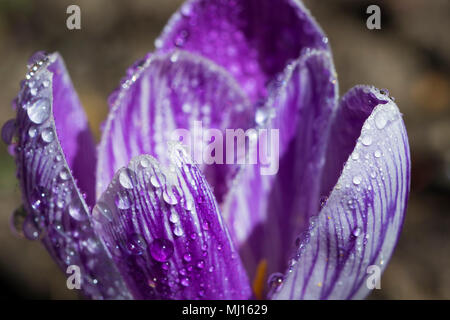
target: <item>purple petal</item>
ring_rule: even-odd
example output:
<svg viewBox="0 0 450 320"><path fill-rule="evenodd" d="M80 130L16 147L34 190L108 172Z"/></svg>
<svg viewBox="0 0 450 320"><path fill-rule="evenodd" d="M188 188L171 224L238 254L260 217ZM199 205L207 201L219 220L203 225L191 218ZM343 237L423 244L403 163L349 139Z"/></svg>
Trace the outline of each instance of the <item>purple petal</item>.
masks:
<svg viewBox="0 0 450 320"><path fill-rule="evenodd" d="M247 276L222 220L212 192L199 168L190 161L185 150L178 144L170 146L169 153L170 165L164 166L148 155L142 155L132 159L128 167L119 170L94 209L95 227L123 275L135 298L140 299L248 299L251 293Z"/></svg>
<svg viewBox="0 0 450 320"><path fill-rule="evenodd" d="M94 148L84 113L71 83L63 62L58 53L45 56L40 55L41 60L35 59L31 65L26 81L22 82L21 88L17 101L17 115L16 124L18 135L15 157L17 173L22 191L24 207L28 214L23 227L24 235L31 239L41 239L47 249L65 273L68 266L77 265L81 272L81 287L85 295L91 298L107 299L114 298L128 298L129 294L114 266L90 225L88 204L82 196L82 192L87 192L88 200L93 200L93 185Z"/></svg>
<svg viewBox="0 0 450 320"><path fill-rule="evenodd" d="M211 128L222 132L226 129L241 128L245 130L254 125L253 111L245 95L231 76L222 69L208 60L182 51L176 51L170 54L152 55L140 63L140 67L133 67L127 79L114 95L113 103L100 144L97 172L97 196L101 195L117 170L125 165L134 157L141 154L150 154L163 163L167 162L166 143L174 139L173 133L177 129L187 129L191 137L192 151L198 150L198 146L203 144L202 140L196 136L196 125L200 120L204 130ZM215 195L219 202L228 189L228 183L237 171L237 166L216 164L202 166L208 181L214 189Z"/></svg>
<svg viewBox="0 0 450 320"><path fill-rule="evenodd" d="M400 233L406 207L410 183L410 158L408 141L401 115L396 105L390 98L372 87L358 86L343 97L330 141L331 146L343 136L352 137L355 129L349 127L362 128L357 139L354 143L355 147L346 161L343 170L326 203L318 215L310 220L310 230L299 238L298 249L281 287L273 288L273 299L353 299L364 298L370 290L369 285L375 284L370 277L374 269L379 268L380 272L384 269L391 255ZM360 120L366 117L361 127ZM353 116L345 118L344 114Z"/></svg>
<svg viewBox="0 0 450 320"><path fill-rule="evenodd" d="M304 47L328 49L327 40L320 28L300 1L294 0L246 0L240 1L232 0L228 1L216 0L195 0L188 1L181 7L180 11L174 14L165 28L160 38L156 40L155 45L159 50L166 51L176 47L200 54L214 61L233 74L245 91L253 101L266 96L266 85L273 77L284 69L289 60L297 58Z"/></svg>
<svg viewBox="0 0 450 320"><path fill-rule="evenodd" d="M330 54L325 51L307 50L296 62L287 68L286 75L280 80L281 86L269 99L265 107L259 111L268 115L260 117L268 122L261 126L279 130L279 150L280 156L279 171L274 175L263 176L260 172L261 166L246 169L240 181L233 190L234 194L226 205L224 215L233 237L239 245L245 264L251 275L259 262L264 259L268 262L267 271L272 272L285 270L289 256L293 249L293 243L300 230L305 229L305 223L312 214L316 214L319 208L319 199L320 175L323 168L327 140L333 112L337 103L337 83L334 68Z"/></svg>

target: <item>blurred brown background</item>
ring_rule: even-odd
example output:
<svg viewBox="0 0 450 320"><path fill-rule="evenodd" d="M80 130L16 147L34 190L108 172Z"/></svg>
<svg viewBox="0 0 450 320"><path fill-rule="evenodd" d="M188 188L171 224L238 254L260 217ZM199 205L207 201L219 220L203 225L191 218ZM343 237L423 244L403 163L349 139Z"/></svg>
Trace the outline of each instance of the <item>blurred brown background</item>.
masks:
<svg viewBox="0 0 450 320"><path fill-rule="evenodd" d="M339 77L341 94L357 83L372 84L380 88L388 88L403 113L409 136L412 156L412 190L403 232L393 257L382 279L382 289L371 295L371 298L394 299L450 299L450 90L450 44L448 32L450 28L450 0L395 0L387 1L336 0L304 1L329 37ZM100 0L69 1L63 0L0 0L0 124L14 116L9 103L17 94L20 80L24 78L26 62L30 54L38 50L59 51L64 58L72 79L90 119L92 128L98 139L100 122L105 118L107 110L106 98L115 87L128 66L154 48L153 42L170 16L182 2L181 0L136 0L122 1ZM56 267L40 244L14 237L9 228L10 213L21 203L13 160L7 153L5 145L1 142L0 149L0 297L68 299L77 298L76 294L66 289L64 276ZM381 30L370 31L366 27L366 7L371 4L379 4L382 12ZM81 8L81 31L69 31L66 27L66 7L71 4L78 4Z"/></svg>

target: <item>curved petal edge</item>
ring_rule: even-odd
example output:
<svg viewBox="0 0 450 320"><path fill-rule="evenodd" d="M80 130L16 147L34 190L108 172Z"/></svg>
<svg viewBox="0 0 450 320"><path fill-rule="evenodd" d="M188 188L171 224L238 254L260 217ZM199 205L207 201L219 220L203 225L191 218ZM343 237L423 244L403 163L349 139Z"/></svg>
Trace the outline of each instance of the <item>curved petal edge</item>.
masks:
<svg viewBox="0 0 450 320"><path fill-rule="evenodd" d="M88 206L74 176L72 166L76 160L76 138L71 136L85 131L85 117L72 86L62 60L57 53L46 55L38 53L30 64L26 80L21 83L21 90L16 100L17 116L15 123L17 132L17 142L15 148L15 160L22 193L24 209L27 213L23 226L23 233L28 239L41 241L64 272L78 270L81 289L86 296L95 299L125 299L130 298L128 290L91 226ZM68 144L62 141L57 122L65 112L84 116L73 121L81 121L63 134L63 138L69 140ZM86 160L91 155L85 154ZM94 172L83 172L87 175Z"/></svg>
<svg viewBox="0 0 450 320"><path fill-rule="evenodd" d="M164 166L148 154L133 158L128 166L119 170L95 207L93 213L96 229L123 275L135 298L142 299L249 299L251 294L247 276L220 215L216 201L205 178L196 165L192 163L185 150L179 143L173 143L169 148L170 165Z"/></svg>
<svg viewBox="0 0 450 320"><path fill-rule="evenodd" d="M374 271L381 274L391 256L399 236L404 218L410 186L410 157L408 140L402 117L396 105L387 95L372 87L358 86L351 90L344 98L354 97L360 102L359 109L366 110L370 107L367 103L377 101L362 127L361 133L351 154L346 162L339 178L319 214L311 219L309 230L300 236L296 252L284 277L272 288L271 295L273 299L360 299L366 296L379 280L371 276ZM346 130L347 123L342 123L342 130Z"/></svg>

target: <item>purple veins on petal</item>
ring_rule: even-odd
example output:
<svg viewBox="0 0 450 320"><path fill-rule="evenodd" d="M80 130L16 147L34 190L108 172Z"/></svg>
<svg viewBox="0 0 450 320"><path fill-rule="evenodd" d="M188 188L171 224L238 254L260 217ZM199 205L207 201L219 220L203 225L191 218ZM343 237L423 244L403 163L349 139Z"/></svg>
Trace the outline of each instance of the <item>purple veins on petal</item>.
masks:
<svg viewBox="0 0 450 320"><path fill-rule="evenodd" d="M223 69L207 59L182 51L174 51L167 54L153 54L127 77L126 85L119 88L106 124L99 147L99 157L97 167L97 198L104 191L116 171L127 164L132 158L141 154L150 154L163 163L167 162L166 143L178 139L177 133L184 134L182 142L190 147L191 153L201 167L214 191L219 203L228 190L231 181L237 171L237 166L230 165L208 164L205 160L205 152L200 151L199 145L204 145L203 150L207 148L202 136L195 135L200 130L214 129L224 133L225 129L239 128L245 130L253 126L253 111L247 98L233 78Z"/></svg>
<svg viewBox="0 0 450 320"><path fill-rule="evenodd" d="M81 290L86 297L97 299L123 299L130 298L127 288L90 225L88 206L93 199L93 171L95 160L95 148L89 132L86 118L73 88L61 57L57 54L44 55L40 53L32 59L26 79L22 84L16 103L17 109L17 117L15 121L17 133L17 143L15 147L15 160L22 193L24 210L17 211L12 218L13 228L30 240L41 240L51 255L65 273L69 265L79 266L81 273ZM87 192L88 204L81 194Z"/></svg>
<svg viewBox="0 0 450 320"><path fill-rule="evenodd" d="M342 171L326 202L314 220L314 226L305 234L300 236L294 258L295 264L288 268L281 288L270 295L275 299L362 299L370 292L367 282L369 268L378 268L382 271L391 255L401 230L409 192L410 180L410 158L408 140L400 112L394 102L373 87L359 86L352 89L343 98L337 114L346 114L351 111L354 117L335 117L334 121L339 121L334 128L336 136L330 137L330 143L346 134L357 117L367 118L361 123L359 136L355 138L354 147L343 166Z"/></svg>
<svg viewBox="0 0 450 320"><path fill-rule="evenodd" d="M93 212L94 226L124 277L135 298L142 299L248 299L251 294L248 279L219 213L217 204L204 176L188 157L186 151L178 144L172 144L169 148L169 164L163 165L148 154L133 158L127 167L120 169L115 175L111 183L101 197ZM115 205L116 193L131 199L130 208L122 209ZM155 187L152 177L158 181ZM188 210L186 206L187 201L191 203ZM134 249L130 251L130 242Z"/></svg>
<svg viewBox="0 0 450 320"><path fill-rule="evenodd" d="M300 231L307 228L309 217L317 213L319 206L318 189L320 185L320 174L323 167L327 139L332 117L337 101L337 91L336 76L330 54L326 51L314 50L305 50L301 57L293 64L287 68L283 81L283 85L269 97L267 104L262 108L273 108L274 114L264 127L279 130L279 171L274 175L261 176L260 165L246 168L224 207L224 216L233 237L238 245L248 272L252 275L256 267L263 259L267 260L267 273L283 271L286 267L296 237Z"/></svg>
<svg viewBox="0 0 450 320"><path fill-rule="evenodd" d="M173 15L159 38L154 42L157 49L164 52L177 48L192 52L203 56L222 66L233 75L253 102L265 97L267 93L266 84L285 68L289 61L298 57L302 49L307 48L328 49L327 39L320 28L300 1L292 0L252 0L232 1L210 0L195 0L186 2L177 13Z"/></svg>

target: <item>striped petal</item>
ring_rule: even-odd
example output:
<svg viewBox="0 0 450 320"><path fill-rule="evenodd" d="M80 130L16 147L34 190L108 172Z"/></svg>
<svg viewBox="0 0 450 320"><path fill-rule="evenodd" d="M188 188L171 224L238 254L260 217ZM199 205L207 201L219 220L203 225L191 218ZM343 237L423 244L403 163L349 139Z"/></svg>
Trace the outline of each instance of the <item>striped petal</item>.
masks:
<svg viewBox="0 0 450 320"><path fill-rule="evenodd" d="M229 187L229 183L237 171L237 166L219 164L211 164L204 160L207 141L206 130L210 129L219 130L221 134L227 129L240 128L244 130L254 125L254 114L247 98L233 78L224 70L205 58L182 51L175 51L167 54L149 56L136 67L132 67L131 72L117 92L113 94L112 105L99 148L99 159L97 167L97 197L101 195L117 170L125 165L134 157L141 154L150 154L163 163L167 163L166 142L179 139L180 128L185 131L183 142L189 145L195 160L199 163L214 191L216 197L219 203Z"/></svg>
<svg viewBox="0 0 450 320"><path fill-rule="evenodd" d="M17 102L17 117L15 122L18 136L15 152L15 159L22 192L24 207L28 214L23 225L23 233L30 239L41 239L49 252L65 273L69 265L79 266L81 273L81 289L86 296L99 299L128 298L129 294L121 278L93 230L90 223L88 205L93 202L95 155L94 146L85 115L70 80L61 57L57 54L45 55L39 52L32 60L26 82L22 82Z"/></svg>
<svg viewBox="0 0 450 320"><path fill-rule="evenodd" d="M262 175L261 166L247 167L233 189L224 208L224 216L236 241L240 246L241 254L251 275L261 261L266 261L268 273L285 269L296 237L300 231L304 229L309 216L316 214L319 207L320 174L323 169L327 139L332 117L337 101L337 87L336 76L330 54L326 51L306 50L296 62L287 67L285 75L280 79L280 86L269 99L265 107L259 110L257 118L261 118L261 128L279 131L279 141L271 141L279 144L279 171L274 175Z"/></svg>
<svg viewBox="0 0 450 320"><path fill-rule="evenodd" d="M253 101L267 96L267 83L277 74L283 71L289 61L298 57L302 49L307 47L321 49L328 49L327 40L322 31L300 0L245 0L241 1L231 0L193 0L185 3L178 12L173 15L160 37L155 42L156 47L161 51L167 51L176 47L199 54L212 60L222 66L232 74Z"/></svg>
<svg viewBox="0 0 450 320"><path fill-rule="evenodd" d="M140 299L246 299L250 297L250 290L247 276L221 218L216 201L203 175L197 166L193 164L180 144L172 144L169 149L170 164L164 166L149 155L143 155L133 158L128 166L119 170L94 209L95 228L101 237L124 277L135 298Z"/></svg>
<svg viewBox="0 0 450 320"><path fill-rule="evenodd" d="M358 86L351 90L343 98L336 116L329 143L332 149L344 137L354 137L357 130L362 128L354 141L352 150L344 149L336 157L336 162L347 153L347 159L336 183L319 214L311 219L309 231L299 236L298 248L290 266L283 279L279 277L272 289L272 298L277 299L353 299L364 298L378 281L372 277L374 270L381 273L390 257L400 233L408 197L410 182L410 158L408 140L400 112L394 102L383 93L372 87ZM331 166L327 165L324 173L333 177L337 172L332 173Z"/></svg>

